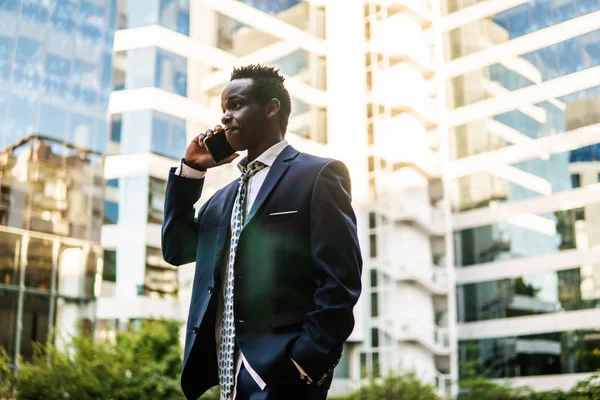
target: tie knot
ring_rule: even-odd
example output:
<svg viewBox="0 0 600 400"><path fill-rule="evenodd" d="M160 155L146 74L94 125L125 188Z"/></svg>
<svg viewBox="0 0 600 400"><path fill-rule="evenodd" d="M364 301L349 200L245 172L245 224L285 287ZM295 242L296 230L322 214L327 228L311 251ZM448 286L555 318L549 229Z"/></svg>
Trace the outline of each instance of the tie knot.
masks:
<svg viewBox="0 0 600 400"><path fill-rule="evenodd" d="M242 172L241 179L248 179L267 166L263 163L259 161L255 161L247 165L246 167L242 167Z"/></svg>

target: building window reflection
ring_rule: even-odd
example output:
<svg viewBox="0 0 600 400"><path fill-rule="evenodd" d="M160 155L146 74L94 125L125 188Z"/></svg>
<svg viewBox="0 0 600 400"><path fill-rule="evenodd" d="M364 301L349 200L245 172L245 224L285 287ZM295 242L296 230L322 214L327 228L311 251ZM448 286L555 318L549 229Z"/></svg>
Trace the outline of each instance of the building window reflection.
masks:
<svg viewBox="0 0 600 400"><path fill-rule="evenodd" d="M470 367L460 369L461 378L468 378L485 374L488 378L502 378L577 373L596 372L600 367L600 331L596 330L576 331L559 332L522 336L466 341L459 342L459 362Z"/></svg>
<svg viewBox="0 0 600 400"><path fill-rule="evenodd" d="M600 267L591 265L579 268L560 271L551 271L515 278L461 285L456 288L463 301L459 303L459 322L470 322L502 318L508 318L532 315L596 308L600 307Z"/></svg>
<svg viewBox="0 0 600 400"><path fill-rule="evenodd" d="M164 219L164 206L166 187L166 181L155 177L150 177L149 197L148 218L148 223L162 224Z"/></svg>
<svg viewBox="0 0 600 400"><path fill-rule="evenodd" d="M178 296L179 287L177 269L164 261L161 248L147 247L146 252L145 282L140 294L145 296L175 300L177 300Z"/></svg>

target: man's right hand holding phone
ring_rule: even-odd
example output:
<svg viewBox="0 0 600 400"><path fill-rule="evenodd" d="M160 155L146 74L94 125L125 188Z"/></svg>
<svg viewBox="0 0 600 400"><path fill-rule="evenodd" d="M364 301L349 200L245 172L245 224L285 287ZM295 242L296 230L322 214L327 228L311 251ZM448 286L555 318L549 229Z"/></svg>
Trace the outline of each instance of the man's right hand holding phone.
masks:
<svg viewBox="0 0 600 400"><path fill-rule="evenodd" d="M195 137L188 146L184 158L184 163L191 168L201 171L206 171L207 169L230 163L240 155L238 153L234 153L228 157L216 163L211 154L208 150L204 142L208 138L212 137L214 134L219 133L224 134L223 126L217 125L214 130L208 129L206 132Z"/></svg>

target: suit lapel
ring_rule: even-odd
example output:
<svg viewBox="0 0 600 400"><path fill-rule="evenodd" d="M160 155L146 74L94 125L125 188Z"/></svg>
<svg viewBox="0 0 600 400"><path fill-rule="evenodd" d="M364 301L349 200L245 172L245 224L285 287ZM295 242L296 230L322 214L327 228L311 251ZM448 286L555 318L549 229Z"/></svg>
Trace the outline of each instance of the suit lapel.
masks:
<svg viewBox="0 0 600 400"><path fill-rule="evenodd" d="M225 191L224 198L223 207L221 211L221 217L217 233L215 254L214 267L216 276L220 266L219 263L222 258L223 250L230 244L226 243L228 234L230 227L234 201L237 193L239 183L237 180L229 184Z"/></svg>
<svg viewBox="0 0 600 400"><path fill-rule="evenodd" d="M261 187L258 194L246 219L244 225L245 226L250 222L279 181L284 175L290 166L288 162L298 155L298 151L291 146L288 145L275 160L270 168L266 178Z"/></svg>

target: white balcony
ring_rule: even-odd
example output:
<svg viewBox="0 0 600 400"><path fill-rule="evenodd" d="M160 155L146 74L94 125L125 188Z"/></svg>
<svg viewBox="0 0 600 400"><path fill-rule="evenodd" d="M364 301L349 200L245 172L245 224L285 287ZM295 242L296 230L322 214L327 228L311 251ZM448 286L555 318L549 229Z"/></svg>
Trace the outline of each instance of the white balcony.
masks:
<svg viewBox="0 0 600 400"><path fill-rule="evenodd" d="M428 266L425 268L420 268L417 266L411 266L404 264L397 264L393 261L385 260L381 263L385 269L385 272L397 281L412 282L419 285L434 295L446 295L449 291L449 284L448 273L444 267L435 266Z"/></svg>
<svg viewBox="0 0 600 400"><path fill-rule="evenodd" d="M383 6L388 6L388 15L393 15L397 13L402 13L408 15L418 23L423 28L431 27L433 16L431 0L373 0L374 3Z"/></svg>
<svg viewBox="0 0 600 400"><path fill-rule="evenodd" d="M426 327L417 320L406 321L400 320L380 320L375 323L379 329L388 333L396 340L406 342L414 342L418 343L434 354L440 356L450 356L452 349L449 332L448 328L443 328L438 326Z"/></svg>
<svg viewBox="0 0 600 400"><path fill-rule="evenodd" d="M445 222L444 213L442 209L432 206L428 202L418 201L414 201L411 199L403 199L396 196L385 196L385 191L381 198L388 199L388 202L380 204L376 207L381 214L385 215L392 220L396 222L402 222L416 225L425 230L427 234L434 236L445 236Z"/></svg>
<svg viewBox="0 0 600 400"><path fill-rule="evenodd" d="M435 72L432 54L426 42L427 40L420 26L406 14L399 13L380 21L378 21L374 27L371 41L367 43L367 51L378 53L388 58L391 66L401 62L405 62L418 71L425 77L430 78ZM398 40L398 38L411 38L411 40Z"/></svg>

